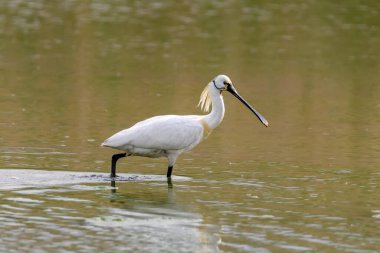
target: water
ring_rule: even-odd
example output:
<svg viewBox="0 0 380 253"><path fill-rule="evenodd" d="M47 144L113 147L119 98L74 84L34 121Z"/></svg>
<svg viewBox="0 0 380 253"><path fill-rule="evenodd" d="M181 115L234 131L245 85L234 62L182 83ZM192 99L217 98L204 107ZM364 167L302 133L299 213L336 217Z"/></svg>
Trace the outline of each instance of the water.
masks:
<svg viewBox="0 0 380 253"><path fill-rule="evenodd" d="M0 251L5 252L337 252L378 252L380 245L380 169L380 101L379 54L380 50L379 3L375 1L348 1L341 3L326 1L291 1L258 3L250 1L134 2L112 1L6 1L0 4ZM205 142L178 159L171 187L166 183L166 160L133 157L120 160L119 168L122 178L113 185L107 178L112 150L98 147L101 142L115 132L150 116L164 114L199 114L196 104L203 87L219 73L228 74L239 92L269 120L270 128L263 127L252 114L231 95L225 93L226 113L224 121Z"/></svg>

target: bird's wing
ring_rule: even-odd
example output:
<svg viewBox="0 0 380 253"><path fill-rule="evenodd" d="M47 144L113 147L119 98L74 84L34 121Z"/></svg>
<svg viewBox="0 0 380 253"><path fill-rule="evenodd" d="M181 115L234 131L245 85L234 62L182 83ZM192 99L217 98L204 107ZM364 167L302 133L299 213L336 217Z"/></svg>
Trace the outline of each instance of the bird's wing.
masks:
<svg viewBox="0 0 380 253"><path fill-rule="evenodd" d="M203 132L203 128L198 116L188 116L166 115L164 116L158 116L139 122L130 128L120 131L109 138L102 144L105 146L120 148L128 146L150 149L177 150L186 148L195 145L201 140Z"/></svg>

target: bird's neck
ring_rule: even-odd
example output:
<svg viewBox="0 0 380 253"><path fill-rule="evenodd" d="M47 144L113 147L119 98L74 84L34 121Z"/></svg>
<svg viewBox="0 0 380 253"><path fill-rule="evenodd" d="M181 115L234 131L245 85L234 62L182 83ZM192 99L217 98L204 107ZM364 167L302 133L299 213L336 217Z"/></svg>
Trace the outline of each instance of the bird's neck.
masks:
<svg viewBox="0 0 380 253"><path fill-rule="evenodd" d="M204 116L204 120L207 122L208 126L212 129L216 128L222 121L224 117L225 109L224 105L223 98L219 90L211 83L210 83L209 87L212 104L212 108L211 112L207 115Z"/></svg>

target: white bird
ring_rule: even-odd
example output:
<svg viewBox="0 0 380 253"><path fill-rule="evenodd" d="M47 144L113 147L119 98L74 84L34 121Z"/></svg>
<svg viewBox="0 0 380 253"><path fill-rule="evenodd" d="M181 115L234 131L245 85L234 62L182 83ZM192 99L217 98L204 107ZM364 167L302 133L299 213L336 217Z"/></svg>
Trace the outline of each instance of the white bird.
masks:
<svg viewBox="0 0 380 253"><path fill-rule="evenodd" d="M212 109L210 113L206 115L170 115L156 116L137 123L131 127L112 135L100 145L124 151L123 153L115 154L112 156L111 169L111 178L116 177L116 163L118 159L126 156L161 157L166 157L168 160L167 178L171 177L173 167L179 155L192 149L208 136L223 120L225 109L223 100L222 91L228 91L237 98L252 111L265 126L269 125L267 120L243 99L238 93L234 87L229 77L225 75L219 75L209 83L202 92L198 106L203 110L207 112L212 104Z"/></svg>

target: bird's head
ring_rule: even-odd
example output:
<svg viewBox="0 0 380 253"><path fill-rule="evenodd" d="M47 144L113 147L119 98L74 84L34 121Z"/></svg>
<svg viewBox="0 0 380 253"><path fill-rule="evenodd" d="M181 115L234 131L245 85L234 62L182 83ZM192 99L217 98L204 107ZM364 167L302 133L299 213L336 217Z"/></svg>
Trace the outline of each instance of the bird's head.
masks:
<svg viewBox="0 0 380 253"><path fill-rule="evenodd" d="M216 88L221 91L226 90L228 90L229 85L230 86L234 87L232 86L232 82L228 76L224 75L219 75L212 81L215 87Z"/></svg>
<svg viewBox="0 0 380 253"><path fill-rule="evenodd" d="M263 124L268 127L269 125L268 121L257 111L239 94L233 85L232 82L228 76L224 75L218 75L212 82L214 87L220 91L221 94L223 90L224 91L227 91L233 95L238 99L249 109L253 112L262 123Z"/></svg>

